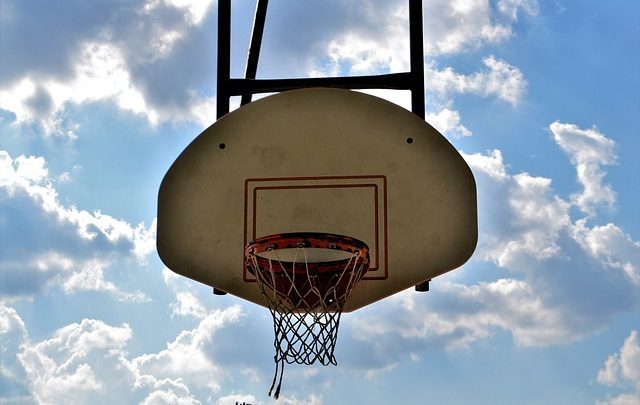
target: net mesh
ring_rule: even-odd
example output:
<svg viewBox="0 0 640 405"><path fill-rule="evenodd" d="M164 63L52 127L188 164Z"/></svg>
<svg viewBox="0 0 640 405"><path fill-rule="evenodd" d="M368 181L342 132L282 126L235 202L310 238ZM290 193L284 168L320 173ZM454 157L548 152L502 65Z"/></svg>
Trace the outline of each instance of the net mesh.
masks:
<svg viewBox="0 0 640 405"><path fill-rule="evenodd" d="M359 247L346 248L330 244L329 248L345 250L348 258L321 263L309 261L308 251L310 244L306 242L298 242L293 257L288 257L286 261L279 258L277 245L270 245L264 252L276 253L267 257L259 255L254 249L248 248L246 257L248 270L256 277L257 283L274 320L275 374L269 393L278 398L282 381L284 365L293 363L309 365L318 362L323 365L336 364L335 350L340 319L345 303L353 288L368 269L369 260L367 247L363 244L364 253Z"/></svg>

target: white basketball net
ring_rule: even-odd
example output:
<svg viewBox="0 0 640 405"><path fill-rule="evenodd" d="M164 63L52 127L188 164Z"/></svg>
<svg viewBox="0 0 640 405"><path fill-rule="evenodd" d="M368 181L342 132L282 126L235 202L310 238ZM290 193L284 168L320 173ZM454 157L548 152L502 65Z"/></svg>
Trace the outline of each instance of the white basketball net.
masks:
<svg viewBox="0 0 640 405"><path fill-rule="evenodd" d="M276 368L273 382L269 391L270 396L275 386L274 398L278 398L280 392L284 363L312 365L316 361L323 365L337 364L334 353L341 314L347 299L353 288L368 269L368 259L363 259L359 253L349 253L350 257L340 262L345 262L344 268L329 272L313 272L313 263L308 262L307 248L299 246L293 260L282 262L277 256L277 250L273 251L276 257L260 260L256 254L247 254L247 267L254 274L261 292L267 303L274 322L274 339Z"/></svg>

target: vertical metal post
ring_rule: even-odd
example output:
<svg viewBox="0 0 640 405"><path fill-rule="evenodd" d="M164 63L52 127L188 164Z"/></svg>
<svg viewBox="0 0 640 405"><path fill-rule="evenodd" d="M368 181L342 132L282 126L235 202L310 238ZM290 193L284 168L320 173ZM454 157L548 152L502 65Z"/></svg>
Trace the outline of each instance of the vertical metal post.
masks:
<svg viewBox="0 0 640 405"><path fill-rule="evenodd" d="M218 27L217 50L217 92L216 96L217 110L217 118L220 118L229 112L230 86L230 65L231 31L231 0L218 0Z"/></svg>
<svg viewBox="0 0 640 405"><path fill-rule="evenodd" d="M423 23L422 0L409 0L409 17L410 39L410 69L413 83L411 91L412 105L412 112L424 119L425 117L425 98L424 75L423 33Z"/></svg>

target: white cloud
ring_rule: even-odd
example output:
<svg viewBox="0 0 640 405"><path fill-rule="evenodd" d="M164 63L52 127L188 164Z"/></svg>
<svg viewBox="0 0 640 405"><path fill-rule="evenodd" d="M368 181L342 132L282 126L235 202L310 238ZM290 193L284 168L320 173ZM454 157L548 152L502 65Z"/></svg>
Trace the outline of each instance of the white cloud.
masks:
<svg viewBox="0 0 640 405"><path fill-rule="evenodd" d="M486 70L467 75L458 73L449 67L439 70L433 65L426 65L425 70L426 87L431 91L436 92L442 97L447 99L456 94L474 94L484 97L492 96L515 106L520 102L524 95L527 87L527 83L521 71L505 61L490 56L483 59Z"/></svg>
<svg viewBox="0 0 640 405"><path fill-rule="evenodd" d="M619 352L611 355L607 359L603 367L598 372L598 382L607 385L614 385L627 382L635 384L640 384L640 344L638 341L638 331L633 330L625 340Z"/></svg>
<svg viewBox="0 0 640 405"><path fill-rule="evenodd" d="M501 150L493 149L495 150L490 151L485 155L480 153L470 154L461 153L466 162L474 169L490 177L497 182L507 181L508 177Z"/></svg>
<svg viewBox="0 0 640 405"><path fill-rule="evenodd" d="M164 282L175 294L175 300L170 304L171 316L180 316L193 317L201 320L205 318L209 311L202 302L197 290L193 288L194 282L184 277L180 276L164 266L162 274ZM210 295L211 293L209 288L205 288Z"/></svg>
<svg viewBox="0 0 640 405"><path fill-rule="evenodd" d="M64 81L57 79L40 80L36 83L32 78L26 77L12 87L5 89L0 88L0 103L0 107L12 111L16 114L16 125L40 120L46 134L62 135L75 139L76 133L61 120L66 103L78 104L106 99L111 99L122 109L138 114L145 114L150 123L158 124L158 113L147 108L143 95L132 83L123 55L117 47L108 43L89 43L83 44L74 66L75 76ZM47 101L46 106L41 107L34 105L32 101L39 91Z"/></svg>
<svg viewBox="0 0 640 405"><path fill-rule="evenodd" d="M154 382L153 387L154 391L152 392L142 401L140 403L144 405L166 405L170 404L185 405L191 405L202 404L202 402L196 399L190 391L188 386L180 379L175 380L167 379Z"/></svg>
<svg viewBox="0 0 640 405"><path fill-rule="evenodd" d="M407 23L408 9L405 3L391 10L388 14L380 13L381 17L375 33L369 32L367 28L355 26L351 30L347 29L341 32L326 45L326 56L330 62L328 67L316 68L312 72L312 76L325 75L337 76L346 74L353 75L371 74L376 73L406 71L409 66L409 48ZM371 19L375 17L368 15Z"/></svg>
<svg viewBox="0 0 640 405"><path fill-rule="evenodd" d="M265 60L269 74L288 74L294 76L311 73L312 75L365 74L407 70L409 66L409 47L408 6L405 0L364 0L355 5L350 2L331 1L320 3L316 6L309 4L298 12L294 20L285 12L273 12L271 23L276 27L269 31L270 38L275 37L278 44L270 43L270 48L276 57L267 54ZM468 1L430 0L423 3L423 39L425 55L434 58L444 54L449 55L505 41L513 36L513 25L521 15L535 15L537 11L537 2L533 0L508 2ZM282 66L282 59L287 60L286 67ZM280 37L288 40L277 41Z"/></svg>
<svg viewBox="0 0 640 405"><path fill-rule="evenodd" d="M148 229L142 222L135 228L128 223L97 211L92 213L63 205L53 185L53 180L42 157L20 156L14 159L5 151L0 151L0 203L3 208L0 218L4 227L0 237L3 247L0 270L3 276L2 290L5 296L29 295L53 285L61 286L65 292L72 292L81 290L106 291L114 294L122 301L149 301L141 291L122 292L111 282L106 280L105 273L116 260L136 258L139 264L145 264L148 256L154 250L153 243L155 236L155 220Z"/></svg>
<svg viewBox="0 0 640 405"><path fill-rule="evenodd" d="M174 315L187 316L192 316L196 318L201 319L205 317L207 312L205 308L194 294L186 291L176 293L176 301L170 305Z"/></svg>
<svg viewBox="0 0 640 405"><path fill-rule="evenodd" d="M170 403L189 404L210 403L231 371L223 371L212 354L219 333L239 321L243 314L238 306L212 311L191 331L184 331L162 351L133 357L128 354L127 349L133 337L133 329L127 324L113 326L99 320L87 319L60 328L49 337L39 342L30 341L23 321L14 309L0 303L0 346L2 350L2 366L0 370L3 381L3 398L10 402L34 402L46 404L71 403L92 403L98 396L103 403L130 403L161 404Z"/></svg>
<svg viewBox="0 0 640 405"><path fill-rule="evenodd" d="M254 395L242 394L231 394L219 398L217 402L218 405L229 405L242 404L242 403L254 405L259 405L260 403Z"/></svg>
<svg viewBox="0 0 640 405"><path fill-rule="evenodd" d="M509 192L509 204L512 211L510 215L514 232L509 236L509 240L503 240L503 248L498 247L498 254L494 251L490 256L494 258L500 266L513 267L518 265L518 256L525 255L521 260L525 261L530 258L545 259L555 256L561 251L557 243L561 231L570 224L569 205L557 196L553 196L550 186L552 180L539 177L533 177L525 173L521 173L513 176L513 184Z"/></svg>
<svg viewBox="0 0 640 405"><path fill-rule="evenodd" d="M485 155L477 154L463 155L474 172L480 176L479 182L481 187L485 185L484 194L480 186L479 211L486 216L480 219L481 223L485 221L494 229L485 228L486 232L482 235L479 254L483 255L500 266L510 268L520 268L532 259L538 261L557 256L560 252L558 241L560 233L570 225L569 204L557 196L553 195L550 179L532 176L526 173L508 175L500 152L495 150ZM496 191L501 194L501 200L497 199ZM503 229L496 229L494 225L498 225Z"/></svg>
<svg viewBox="0 0 640 405"><path fill-rule="evenodd" d="M378 350L388 347L389 359L382 359L386 367L396 361L398 351L410 357L430 346L442 346L449 350L465 349L478 340L488 338L498 329L509 330L518 344L524 346L545 346L576 339L575 331L565 321L567 316L561 308L552 306L541 297L528 282L512 279L501 279L491 282L482 282L475 285L466 285L448 282L438 283L436 297L432 296L429 302L421 299L420 295L408 290L394 297L393 301L378 309L388 321L384 323L374 322L371 316L356 316L354 320L354 339L365 341L375 346L374 353L379 356Z"/></svg>
<svg viewBox="0 0 640 405"><path fill-rule="evenodd" d="M632 331L625 341L619 353L619 378L636 384L640 384L640 346L638 338L638 331Z"/></svg>
<svg viewBox="0 0 640 405"><path fill-rule="evenodd" d="M185 110L170 110L149 104L139 85L135 84L122 51L115 44L104 42L90 42L83 45L74 65L75 76L68 80L51 79L34 83L31 78L26 78L12 87L4 90L0 87L0 100L7 100L0 103L0 107L12 111L16 114L16 125L40 120L46 134L62 135L73 139L77 138L77 126L62 119L69 104L77 105L104 100L110 100L122 110L144 116L149 123L154 126L163 121L194 121L203 125L210 124L215 108L214 99L198 97L194 92L190 92L191 97ZM39 90L50 100L45 110L32 107L30 102Z"/></svg>
<svg viewBox="0 0 640 405"><path fill-rule="evenodd" d="M610 398L604 401L598 401L599 404L634 404L640 396L640 344L638 338L638 332L633 330L625 340L623 345L618 352L613 354L608 357L603 366L598 372L597 377L597 381L601 384L609 386L631 387L636 390L632 393L624 393Z"/></svg>
<svg viewBox="0 0 640 405"><path fill-rule="evenodd" d="M156 247L157 218L154 218L148 228L146 228L144 223L139 223L133 230L133 235L134 245L133 252L140 263L146 264L150 254L155 251Z"/></svg>
<svg viewBox="0 0 640 405"><path fill-rule="evenodd" d="M71 324L55 332L51 338L36 344L24 343L17 357L24 368L32 395L39 403L85 403L98 395L107 395L106 390L115 388L117 380L105 378L111 366L121 367L120 363L124 348L130 339L132 332L127 324L115 328L100 321L85 319L79 324Z"/></svg>
<svg viewBox="0 0 640 405"><path fill-rule="evenodd" d="M215 333L230 323L238 322L243 313L238 305L221 310L216 310L208 314L200 323L197 328L190 331L183 331L174 342L169 343L166 349L156 354L143 355L133 360L133 364L142 374L151 375L157 378L168 378L173 379L184 378L200 386L207 386L213 391L220 390L219 379L224 376L224 372L213 362L208 353L212 344Z"/></svg>
<svg viewBox="0 0 640 405"><path fill-rule="evenodd" d="M0 88L0 107L16 114L15 125L34 122L40 123L46 134L55 134L75 139L82 130L68 113L69 107L106 100L124 111L142 116L152 125L168 122L195 122L203 126L210 124L215 110L215 99L199 90L210 86L214 66L202 50L213 48L213 38L202 33L214 1L172 0L150 0L133 10L117 3L99 3L103 17L99 21L88 19L86 25L77 24L77 16L88 11L79 6L62 11L55 19L25 19L30 11L19 5L7 17L8 33L18 32L16 25L22 30L46 35L54 25L74 22L77 26L73 32L65 32L50 45L59 52L53 54L50 48L33 49L22 45L20 36L7 38L8 54L15 55L13 65L6 67L5 82ZM290 65L306 67L304 74L319 75L380 73L386 71L402 71L408 69L408 9L406 3L370 0L358 7L347 4L330 4L335 10L330 29L310 26L306 19L286 25L287 29L306 33L303 37L279 50L292 57ZM520 13L534 15L538 9L535 1L501 1L497 3L435 0L425 3L425 52L432 55L456 53L468 48L503 41L511 36L512 27ZM491 73L469 78L466 91L485 96L496 96L515 105L521 96L523 80L518 70L490 56L484 60ZM464 127L459 126L460 134L465 134ZM280 36L279 28L271 35ZM295 24L307 24L304 28Z"/></svg>
<svg viewBox="0 0 640 405"><path fill-rule="evenodd" d="M25 373L16 356L17 352L28 338L27 330L25 324L15 309L7 306L0 300L0 379L3 383L3 396L10 397L14 396L26 403L29 401L28 389L25 385Z"/></svg>
<svg viewBox="0 0 640 405"><path fill-rule="evenodd" d="M142 259L149 253L149 241L153 236L153 227L149 230L141 228L134 229L127 223L96 211L92 213L72 207L68 208L62 205L59 201L57 191L53 188L52 181L49 177L44 158L31 156L27 157L22 155L13 160L6 151L0 151L0 164L5 170L0 182L0 186L7 191L8 197L12 197L19 192L24 193L41 206L46 213L56 217L59 221L71 224L76 227L78 235L84 239L93 240L103 235L108 241L115 244L122 240L128 240L132 242L133 250L137 252Z"/></svg>
<svg viewBox="0 0 640 405"><path fill-rule="evenodd" d="M615 164L616 160L615 147L615 142L593 128L585 130L580 128L574 124L563 123L556 121L549 126L556 142L569 156L572 164L574 164L577 172L577 179L583 188L582 192L572 196L572 201L584 212L591 215L595 215L595 208L602 204L612 207L616 200L616 195L611 186L603 183L605 173L603 166Z"/></svg>
<svg viewBox="0 0 640 405"><path fill-rule="evenodd" d="M507 24L495 23L491 22L491 10L489 2L479 1L428 1L425 5L425 11L426 21L424 25L425 35L425 41L427 53L440 54L451 54L458 53L467 48L477 47L486 42L493 43L500 42L512 36L511 27Z"/></svg>
<svg viewBox="0 0 640 405"><path fill-rule="evenodd" d="M214 99L194 91L206 77L205 72L209 64L198 62L198 55L183 55L196 52L195 42L206 42L198 33L214 1L170 0L150 0L138 8L131 9L131 5L100 1L90 13L99 13L102 19L82 18L87 9L80 4L57 11L56 18L33 19L27 6L18 3L6 21L6 47L2 49L14 63L10 66L3 66L3 82L0 86L0 107L15 114L13 125L38 123L46 135L56 135L76 140L80 127L68 113L70 107L105 101L112 103L122 111L142 116L152 125L167 122L191 121L208 126L214 115ZM22 44L24 37L14 33L27 31L37 35L48 36L58 25L66 23L73 24L75 30L64 30L51 41L43 41L35 46ZM182 74L175 76L176 69L167 69L168 64L184 64L184 59L194 59L194 63L177 69Z"/></svg>
<svg viewBox="0 0 640 405"><path fill-rule="evenodd" d="M477 254L513 271L528 273L552 259L564 261L562 266L589 266L604 275L607 269L617 269L627 276L627 280L637 284L639 270L637 264L640 251L640 242L632 240L618 225L590 226L587 218L571 219L570 214L570 203L558 195L552 187L551 179L533 176L527 173L509 174L501 153L495 150L484 154L462 155L474 172L478 186L479 219L481 236ZM593 260L598 263L586 264L583 260ZM562 264L548 264L554 266Z"/></svg>
<svg viewBox="0 0 640 405"><path fill-rule="evenodd" d="M640 241L633 241L630 236L625 234L622 229L612 223L602 226L596 226L589 228L586 224L586 220L584 219L576 222L573 232L574 239L592 256L600 260L606 266L620 270L627 276L629 280L637 285L640 285L640 265L638 261L640 257Z"/></svg>
<svg viewBox="0 0 640 405"><path fill-rule="evenodd" d="M498 10L512 21L518 21L518 15L520 8L524 12L530 15L536 15L538 12L538 6L537 1L533 0L499 0L497 4Z"/></svg>
<svg viewBox="0 0 640 405"><path fill-rule="evenodd" d="M360 8L360 13L355 16L346 11L345 19L350 18L349 24L332 28L335 35L325 40L328 45L311 46L311 50L319 47L321 56L314 55L310 71L311 76L355 75L405 71L409 69L408 8L405 2L378 2L370 1ZM486 43L500 42L512 36L511 25L517 21L520 11L533 16L537 13L537 1L500 1L496 8L488 2L453 1L434 0L425 2L425 55L433 55L457 53L469 47L476 47ZM502 60L489 56L484 59L485 70L469 75L456 73L451 67L439 70L431 63L425 66L426 88L438 92L444 106L438 113L430 112L430 118L446 131L455 136L468 136L471 132L461 124L459 114L447 107L453 94L469 93L487 97L496 97L512 105L518 105L526 91L527 83L519 69ZM377 13L365 13L369 8L376 9ZM313 38L305 38L307 43L313 42Z"/></svg>
<svg viewBox="0 0 640 405"><path fill-rule="evenodd" d="M165 0L165 3L180 8L184 9L188 12L189 16L190 23L194 25L200 24L202 20L205 16L208 10L215 1L213 0ZM146 3L149 5L160 2L157 0L151 0Z"/></svg>
<svg viewBox="0 0 640 405"><path fill-rule="evenodd" d="M496 10L490 1L470 1L462 0L458 1L432 0L424 3L424 12L425 50L430 54L456 54L470 48L476 48L487 43L499 43L513 37L512 26L517 20L520 11L529 15L537 15L537 1L533 0L513 1L499 1Z"/></svg>
<svg viewBox="0 0 640 405"><path fill-rule="evenodd" d="M425 119L445 135L455 137L471 136L471 131L462 124L459 112L451 109L452 99L455 95L464 94L471 94L483 97L495 97L514 106L518 105L525 95L528 84L520 70L504 61L491 56L483 60L485 69L469 75L458 73L449 67L439 70L434 65L426 64L425 69L426 87L435 107L440 106L439 111L427 111ZM366 90L362 92L384 98L409 110L411 105L410 98L406 92L387 90ZM334 60L334 72L313 71L313 75L335 75L346 66L351 66L351 62L346 62L338 58ZM371 71L355 72L350 73L379 73L379 69L371 69ZM380 64L381 60L377 62L367 61L366 66ZM345 50L353 58L357 56Z"/></svg>
<svg viewBox="0 0 640 405"><path fill-rule="evenodd" d="M460 115L458 111L455 111L445 108L436 113L427 113L425 119L428 122L444 135L451 137L464 137L471 136L472 133L463 125L461 123Z"/></svg>
<svg viewBox="0 0 640 405"><path fill-rule="evenodd" d="M112 264L98 259L91 259L81 263L76 264L67 259L66 261L68 266L60 276L60 281L63 291L69 294L79 291L102 291L111 293L120 301L126 302L145 303L151 302L151 298L139 289L132 292L121 291L114 283L105 279L105 273Z"/></svg>
<svg viewBox="0 0 640 405"><path fill-rule="evenodd" d="M437 278L427 300L421 300L415 292L407 290L378 305L370 311L366 309L355 314L346 328L352 347L360 347L359 351L345 359L349 367L362 368L368 372L382 372L398 362L418 356L429 347L440 346L451 350L470 347L474 342L491 337L497 329L510 332L516 344L523 346L548 346L575 341L607 327L616 314L636 310L640 304L637 283L640 242L633 240L616 224L590 226L587 218L572 219L570 211L571 203L559 196L553 188L551 179L523 173L511 173L499 149L482 154L463 154L475 175L478 190L479 218L479 244L474 258L466 265L471 271L491 263L509 272L510 277L468 284ZM354 357L362 351L371 354L365 359ZM597 288L599 292L597 300L590 292ZM387 319L382 323L373 319Z"/></svg>

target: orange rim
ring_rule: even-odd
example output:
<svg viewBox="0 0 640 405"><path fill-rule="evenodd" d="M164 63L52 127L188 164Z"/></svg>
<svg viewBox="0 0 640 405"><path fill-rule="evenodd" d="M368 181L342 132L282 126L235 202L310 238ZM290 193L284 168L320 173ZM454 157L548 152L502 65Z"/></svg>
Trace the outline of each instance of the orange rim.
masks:
<svg viewBox="0 0 640 405"><path fill-rule="evenodd" d="M312 262L301 266L299 262L282 261L274 260L280 265L274 266L269 265L275 261L258 255L262 253L275 250L299 248L312 248L338 250L354 254L357 258L357 263L369 263L369 248L365 243L357 239L347 236L335 234L310 232L295 232L270 235L259 238L248 244L245 250L245 261L249 262L253 257L261 269L269 270L274 272L291 271L298 273L323 273L337 271L344 271L346 266L353 258L322 262ZM253 266L247 265L248 269L253 273Z"/></svg>

